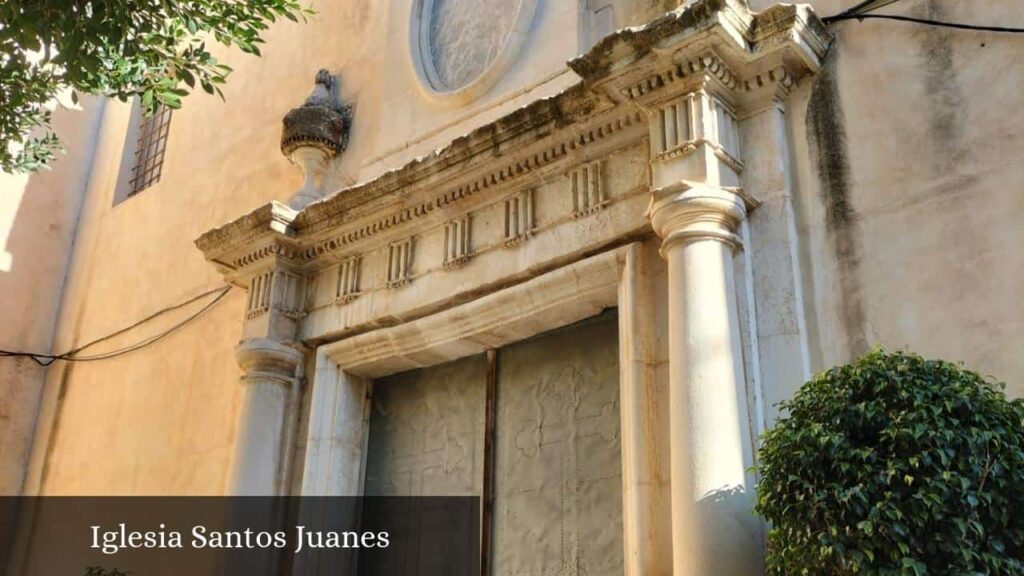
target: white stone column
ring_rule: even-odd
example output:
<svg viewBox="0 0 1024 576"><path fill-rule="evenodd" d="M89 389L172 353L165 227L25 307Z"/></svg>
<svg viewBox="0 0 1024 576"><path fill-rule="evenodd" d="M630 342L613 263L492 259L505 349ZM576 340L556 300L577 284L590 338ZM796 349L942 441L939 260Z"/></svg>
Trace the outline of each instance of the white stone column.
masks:
<svg viewBox="0 0 1024 576"><path fill-rule="evenodd" d="M668 266L670 389L672 535L674 576L746 576L759 573L761 561L760 531L750 513L753 495L745 476L744 442L748 442L744 399L744 377L733 273L732 252L742 244L735 231L746 214L744 200L730 189L685 181L654 191L650 213L653 226L663 241L661 252Z"/></svg>
<svg viewBox="0 0 1024 576"><path fill-rule="evenodd" d="M236 349L236 357L243 371L241 382L243 386L242 400L227 491L227 495L261 496L278 495L282 493L285 483L290 440L290 405L292 392L298 384L303 357L300 351L270 339L254 338L243 341Z"/></svg>

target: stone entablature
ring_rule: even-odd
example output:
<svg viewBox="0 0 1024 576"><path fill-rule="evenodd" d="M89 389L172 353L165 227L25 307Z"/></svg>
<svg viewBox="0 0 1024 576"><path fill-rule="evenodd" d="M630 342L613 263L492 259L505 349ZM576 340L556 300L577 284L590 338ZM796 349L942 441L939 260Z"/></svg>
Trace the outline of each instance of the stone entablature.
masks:
<svg viewBox="0 0 1024 576"><path fill-rule="evenodd" d="M450 301L469 298L523 276L525 268L540 271L651 229L645 214L650 192L695 171L719 174L719 185L733 187L754 208L756 191L742 191L742 162L736 125L749 115L781 101L799 78L815 69L827 38L821 25L805 6L777 6L756 14L735 0L704 0L670 13L644 27L619 31L598 43L589 53L568 63L583 81L552 99L535 102L452 142L448 147L372 181L352 187L297 211L275 202L200 237L196 243L232 283L248 288L254 278L273 268L286 268L290 274L271 277L292 300L281 304L292 319L306 318L293 337L327 339L391 318L412 317ZM473 238L472 251L451 253L451 221L465 222L455 232ZM358 254L359 289L339 292L346 265ZM400 260L392 259L395 242L413 241ZM457 275L440 281L411 283L413 279L442 274ZM246 312L252 321L269 307L261 305ZM302 278L302 290L291 284L293 275ZM384 288L391 294L375 299L370 296ZM535 242L547 234L554 242ZM336 308L357 307L342 314Z"/></svg>

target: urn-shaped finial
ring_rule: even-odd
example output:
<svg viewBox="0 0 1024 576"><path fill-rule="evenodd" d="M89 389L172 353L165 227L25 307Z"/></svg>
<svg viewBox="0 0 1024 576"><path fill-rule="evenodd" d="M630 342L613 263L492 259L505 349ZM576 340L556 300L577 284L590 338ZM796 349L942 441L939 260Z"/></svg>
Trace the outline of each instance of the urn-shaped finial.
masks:
<svg viewBox="0 0 1024 576"><path fill-rule="evenodd" d="M289 111L284 118L281 145L282 153L292 161L300 165L304 172L305 180L302 188L289 204L299 207L319 198L321 194L321 181L328 161L339 155L347 148L351 119L351 107L341 103L338 93L337 79L324 69L317 72L314 90L302 105Z"/></svg>

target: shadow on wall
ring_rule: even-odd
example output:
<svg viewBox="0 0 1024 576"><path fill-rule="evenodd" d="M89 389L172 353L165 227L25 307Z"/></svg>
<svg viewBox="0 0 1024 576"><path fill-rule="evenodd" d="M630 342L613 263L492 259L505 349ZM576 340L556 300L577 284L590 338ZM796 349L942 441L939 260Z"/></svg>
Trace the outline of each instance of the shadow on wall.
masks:
<svg viewBox="0 0 1024 576"><path fill-rule="evenodd" d="M762 549L765 537L763 522L751 513L755 496L753 492L742 486L731 486L714 490L698 501L697 505L702 522L699 527L704 549L712 551L712 557L721 560L726 559L738 566L744 562L757 562L756 566L746 566L750 574L763 574L762 557L742 559L733 558L737 549L749 550ZM736 538L741 533L751 540L738 548ZM735 529L737 524L741 526L742 530Z"/></svg>
<svg viewBox="0 0 1024 576"><path fill-rule="evenodd" d="M0 294L4 295L0 309L0 349L21 351L50 351L61 290L53 284L64 280L55 274L61 263L66 265L67 255L60 252L61 236L70 236L64 228L60 212L60 195L56 172L27 175L0 174ZM0 358L0 495L20 494L23 476L27 466L37 410L46 370L29 358Z"/></svg>
<svg viewBox="0 0 1024 576"><path fill-rule="evenodd" d="M30 174L0 174L0 292L3 296L0 306L0 349L50 353L72 248L93 157L93 149L102 111L101 102L86 100L84 112L59 108L54 115L54 128L61 137L67 152L56 159L51 170ZM27 462L42 388L46 371L29 358L0 358L0 494L20 493L22 479Z"/></svg>

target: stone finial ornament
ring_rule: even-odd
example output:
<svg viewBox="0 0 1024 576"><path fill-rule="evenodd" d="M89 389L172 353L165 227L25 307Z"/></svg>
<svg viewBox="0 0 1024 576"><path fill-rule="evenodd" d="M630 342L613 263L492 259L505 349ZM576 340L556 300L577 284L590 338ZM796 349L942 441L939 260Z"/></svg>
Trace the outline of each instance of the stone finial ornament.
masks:
<svg viewBox="0 0 1024 576"><path fill-rule="evenodd" d="M294 209L320 198L323 175L328 161L340 155L347 148L352 115L351 106L342 104L339 96L337 79L324 69L320 69L316 74L314 90L302 105L289 111L284 117L281 144L282 153L291 161L301 167L305 176L303 186L289 203Z"/></svg>

